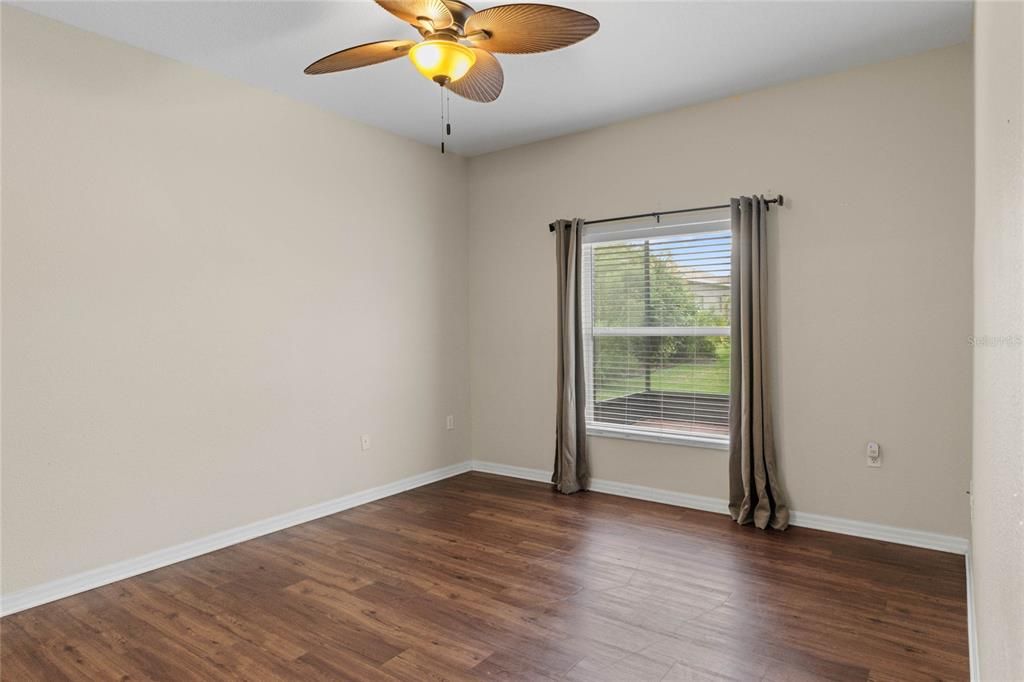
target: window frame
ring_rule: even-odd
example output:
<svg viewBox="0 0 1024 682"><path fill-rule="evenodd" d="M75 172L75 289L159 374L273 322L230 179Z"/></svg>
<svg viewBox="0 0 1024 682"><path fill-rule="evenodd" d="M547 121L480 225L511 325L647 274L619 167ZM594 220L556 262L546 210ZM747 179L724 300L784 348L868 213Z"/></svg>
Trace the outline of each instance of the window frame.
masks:
<svg viewBox="0 0 1024 682"><path fill-rule="evenodd" d="M730 450L730 438L728 433L721 437L709 436L691 432L658 431L630 426L593 421L595 388L593 377L594 338L614 336L731 336L731 327L594 327L592 322L594 301L592 295L594 268L592 263L581 268L581 302L583 322L584 368L586 383L586 431L588 436L669 444L715 450ZM585 246L594 244L721 231L730 229L729 209L712 209L685 215L666 223L646 220L642 222L622 224L603 224L584 227L583 235L584 259L588 257ZM601 334L594 334L595 329L603 330ZM733 302L730 296L730 315ZM589 273L589 278L583 277L583 273Z"/></svg>

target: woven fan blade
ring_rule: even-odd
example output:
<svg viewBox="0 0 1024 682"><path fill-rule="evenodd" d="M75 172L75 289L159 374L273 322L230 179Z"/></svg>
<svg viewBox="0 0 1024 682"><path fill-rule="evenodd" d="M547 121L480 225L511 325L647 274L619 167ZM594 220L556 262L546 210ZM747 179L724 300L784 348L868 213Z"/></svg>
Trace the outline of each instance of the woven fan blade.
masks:
<svg viewBox="0 0 1024 682"><path fill-rule="evenodd" d="M455 81L447 84L447 88L456 94L467 99L479 102L491 102L497 99L502 90L504 77L502 67L496 58L484 49L473 47L472 49L476 56L476 62L466 75Z"/></svg>
<svg viewBox="0 0 1024 682"><path fill-rule="evenodd" d="M333 53L318 60L309 65L304 71L307 75L325 74L357 68L387 61L406 55L415 42L408 40L390 40L364 44Z"/></svg>
<svg viewBox="0 0 1024 682"><path fill-rule="evenodd" d="M446 28L453 24L453 14L441 0L376 0L377 4L398 18L416 27L420 26L419 17L430 19L435 30Z"/></svg>
<svg viewBox="0 0 1024 682"><path fill-rule="evenodd" d="M471 38L477 44L491 52L504 53L534 53L560 49L581 41L596 32L600 26L598 20L590 15L566 8L540 4L509 4L486 9L471 16L467 21L465 29L467 35L480 31L486 32L490 38L482 39Z"/></svg>

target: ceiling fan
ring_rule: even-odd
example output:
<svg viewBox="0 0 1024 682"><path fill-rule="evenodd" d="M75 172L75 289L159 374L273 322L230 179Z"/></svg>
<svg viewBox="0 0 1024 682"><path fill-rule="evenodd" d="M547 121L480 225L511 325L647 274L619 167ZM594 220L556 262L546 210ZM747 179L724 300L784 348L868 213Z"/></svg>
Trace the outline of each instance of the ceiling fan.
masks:
<svg viewBox="0 0 1024 682"><path fill-rule="evenodd" d="M368 43L330 54L310 64L304 71L310 75L338 72L383 62L407 55L422 75L461 97L478 102L493 102L500 95L504 81L503 71L493 53L523 54L549 51L571 46L598 31L599 21L592 16L567 8L541 4L513 4L497 6L478 12L461 0L376 0L377 4L401 20L416 28L423 40L390 40Z"/></svg>

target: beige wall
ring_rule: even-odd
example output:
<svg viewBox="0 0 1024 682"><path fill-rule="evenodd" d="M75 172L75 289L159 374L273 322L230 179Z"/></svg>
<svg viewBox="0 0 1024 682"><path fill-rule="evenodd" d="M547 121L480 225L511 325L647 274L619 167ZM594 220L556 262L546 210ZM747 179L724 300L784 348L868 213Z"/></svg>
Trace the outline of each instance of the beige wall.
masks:
<svg viewBox="0 0 1024 682"><path fill-rule="evenodd" d="M969 49L963 46L698 106L465 161L314 109L6 6L3 10L3 427L2 492L3 592L8 593L468 458L539 468L550 466L554 391L553 245L545 224L560 216L598 216L718 202L740 192L785 192L772 243L773 335L781 461L794 506L802 511L966 536L970 395L972 165ZM726 495L726 454L718 451L594 438L597 477L716 497ZM447 213L433 198L467 180L471 196L465 215ZM863 448L869 438L882 443L883 469L866 469ZM359 434L372 434L372 450L359 452ZM460 429L444 431L444 415L452 413Z"/></svg>
<svg viewBox="0 0 1024 682"><path fill-rule="evenodd" d="M974 352L974 415L972 561L974 609L976 619L981 680L1024 680L1024 347L1021 340L1024 335L1024 3L984 2L975 4L976 219L975 246L975 334L987 343L977 345Z"/></svg>
<svg viewBox="0 0 1024 682"><path fill-rule="evenodd" d="M3 592L10 592L466 459L468 429L445 430L445 414L455 414L459 428L468 423L465 216L449 213L434 200L465 175L463 160L256 89L5 6L3 10L3 421L2 496ZM360 452L361 433L372 434L372 450Z"/></svg>
<svg viewBox="0 0 1024 682"><path fill-rule="evenodd" d="M785 193L787 207L772 214L771 275L777 430L783 478L796 510L967 537L971 398L972 158L971 52L963 44L909 58L773 88L480 157L470 159L470 306L472 433L473 457L518 466L549 468L553 457L555 345L554 253L547 223L557 217L597 217L720 203L739 193ZM721 498L727 496L726 452L592 437L595 477ZM865 446L872 438L882 444L883 468L866 468Z"/></svg>

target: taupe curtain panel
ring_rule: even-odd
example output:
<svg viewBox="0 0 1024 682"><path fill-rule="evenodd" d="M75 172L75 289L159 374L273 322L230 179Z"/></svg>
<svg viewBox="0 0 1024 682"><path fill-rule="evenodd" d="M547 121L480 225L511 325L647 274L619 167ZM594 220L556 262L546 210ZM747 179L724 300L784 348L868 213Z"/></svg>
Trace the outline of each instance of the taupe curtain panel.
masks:
<svg viewBox="0 0 1024 682"><path fill-rule="evenodd" d="M786 529L789 522L789 512L785 495L779 483L774 441L768 361L767 256L767 205L762 197L731 198L732 260L732 281L730 427L730 511L737 524L753 523L758 528Z"/></svg>
<svg viewBox="0 0 1024 682"><path fill-rule="evenodd" d="M569 494L588 488L590 472L586 443L585 400L585 373L583 363L583 340L580 279L582 257L582 240L583 218L569 221L561 220L554 222L556 241L558 314L557 411L555 459L552 481L560 492Z"/></svg>

